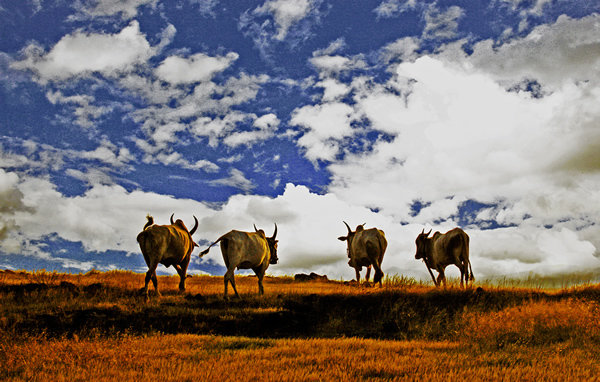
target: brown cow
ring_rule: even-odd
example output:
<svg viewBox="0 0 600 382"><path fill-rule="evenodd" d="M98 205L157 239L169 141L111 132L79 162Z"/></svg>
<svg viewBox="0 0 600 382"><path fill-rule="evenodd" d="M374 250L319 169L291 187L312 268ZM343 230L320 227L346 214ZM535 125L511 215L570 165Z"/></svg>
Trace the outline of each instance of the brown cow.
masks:
<svg viewBox="0 0 600 382"><path fill-rule="evenodd" d="M148 268L145 279L144 293L148 296L148 285L150 280L152 280L156 293L160 296L157 284L156 270L159 263L167 267L173 265L180 277L179 290L181 292L185 291L185 282L187 269L190 261L192 250L198 245L193 241L192 236L195 232L198 226L198 221L194 215L195 224L192 230L188 231L183 221L179 219L173 222L173 214L170 219L171 225L155 225L152 216L147 216L148 221L143 230L137 237L138 242Z"/></svg>
<svg viewBox="0 0 600 382"><path fill-rule="evenodd" d="M357 285L360 285L360 272L363 266L367 267L366 280L368 282L371 266L375 269L374 283L379 283L381 287L384 274L381 269L382 262L387 246L387 242L384 232L376 228L364 230L364 224L357 226L356 231L352 231L347 223L344 222L348 230L347 236L342 236L337 239L341 241L347 241L347 252L350 259L348 264L355 268Z"/></svg>
<svg viewBox="0 0 600 382"><path fill-rule="evenodd" d="M262 229L260 230L254 227L256 232L245 232L233 230L225 234L218 239L205 250L201 252L199 256L202 257L207 254L212 246L220 242L221 251L227 270L224 276L224 298L228 299L228 283L232 284L236 297L240 297L236 288L234 276L235 269L253 269L258 278L259 295L264 295L263 280L264 276L267 269L270 264L277 264L278 260L277 255L277 226L275 223L275 230L272 237L267 237Z"/></svg>
<svg viewBox="0 0 600 382"><path fill-rule="evenodd" d="M463 287L463 279L468 287L468 281L473 281L474 278L469 258L469 237L461 228L455 228L445 233L435 232L431 238L428 237L431 232L425 233L423 228L423 232L417 236L416 243L416 252L415 259L423 259L433 280L435 285L439 286L441 281L446 286L445 269L448 265L455 265L460 269L461 275L460 285ZM436 281L430 269L435 269L439 273Z"/></svg>

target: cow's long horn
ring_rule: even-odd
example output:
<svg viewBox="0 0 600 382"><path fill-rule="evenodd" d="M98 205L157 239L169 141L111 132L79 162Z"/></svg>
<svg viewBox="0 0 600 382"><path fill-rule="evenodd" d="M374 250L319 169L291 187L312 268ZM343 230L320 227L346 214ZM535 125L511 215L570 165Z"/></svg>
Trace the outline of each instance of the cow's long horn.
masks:
<svg viewBox="0 0 600 382"><path fill-rule="evenodd" d="M170 218L171 225L172 224L174 224L173 218L174 214L175 213L173 213Z"/></svg>
<svg viewBox="0 0 600 382"><path fill-rule="evenodd" d="M351 230L351 229L348 224L344 221L343 221L346 226L348 230L349 235L352 231Z"/></svg>
<svg viewBox="0 0 600 382"><path fill-rule="evenodd" d="M195 225L194 226L190 232L190 235L193 235L196 231L198 227L199 224L197 218L194 216L193 216L195 221Z"/></svg>
<svg viewBox="0 0 600 382"><path fill-rule="evenodd" d="M274 233L272 237L272 239L275 239L277 235L277 225L275 222L275 228Z"/></svg>
<svg viewBox="0 0 600 382"><path fill-rule="evenodd" d="M257 225L253 224L255 231L256 232L258 232L259 231L256 226Z"/></svg>
<svg viewBox="0 0 600 382"><path fill-rule="evenodd" d="M428 237L432 231L432 229L430 229L430 231L425 235Z"/></svg>

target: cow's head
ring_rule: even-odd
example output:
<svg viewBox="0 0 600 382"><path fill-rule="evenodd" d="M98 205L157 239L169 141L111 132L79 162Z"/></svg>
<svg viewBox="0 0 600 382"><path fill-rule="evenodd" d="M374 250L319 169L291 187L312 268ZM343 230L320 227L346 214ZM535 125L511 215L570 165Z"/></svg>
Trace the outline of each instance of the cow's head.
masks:
<svg viewBox="0 0 600 382"><path fill-rule="evenodd" d="M196 231L198 227L199 224L197 218L194 216L195 225L189 232L187 228L181 219L177 219L175 222L173 219L174 213L170 216L170 221L172 225L175 225L183 229L189 233L189 236L192 244L192 250L194 246L195 247L200 246L192 240L192 236Z"/></svg>
<svg viewBox="0 0 600 382"><path fill-rule="evenodd" d="M342 236L338 237L338 240L343 241L347 241L347 249L348 257L351 257L351 252L350 254L352 241L356 233L364 231L364 226L366 223L357 226L355 231L352 231L349 226L344 220L343 222L347 228L348 232L347 236Z"/></svg>
<svg viewBox="0 0 600 382"><path fill-rule="evenodd" d="M425 233L423 229L416 239L415 244L416 242L416 250L415 259L426 259L428 254L430 250L430 243L431 239L428 237L432 230L426 233Z"/></svg>
<svg viewBox="0 0 600 382"><path fill-rule="evenodd" d="M262 229L256 229L258 228L254 225L255 230L257 233L261 233L265 238L267 241L269 248L271 256L270 257L270 264L277 264L278 262L277 249L278 240L276 240L277 232L277 226L275 222L275 228L274 233L272 237L267 237Z"/></svg>

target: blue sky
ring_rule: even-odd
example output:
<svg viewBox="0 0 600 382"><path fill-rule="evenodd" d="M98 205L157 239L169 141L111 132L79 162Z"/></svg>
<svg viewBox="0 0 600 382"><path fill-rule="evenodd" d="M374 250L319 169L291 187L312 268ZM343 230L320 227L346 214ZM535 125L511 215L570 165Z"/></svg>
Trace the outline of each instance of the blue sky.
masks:
<svg viewBox="0 0 600 382"><path fill-rule="evenodd" d="M252 230L253 224L272 232L274 222L279 226L279 264L268 269L272 275L314 272L351 280L354 271L347 265L345 245L336 238L345 233L344 219L352 226L363 223L385 230L389 245L383 267L385 273L428 278L424 265L414 259L415 239L422 229L446 230L461 225L471 237L471 260L476 277L504 277L530 273L552 274L600 268L600 108L600 3L550 0L442 1L394 0L360 1L292 0L230 1L177 0L0 1L0 268L57 270L76 273L94 269L146 269L135 238L149 213L165 225L172 212L191 226L194 214L201 222L194 239L204 246L231 229ZM219 250L200 260L194 252L190 273L224 273Z"/></svg>

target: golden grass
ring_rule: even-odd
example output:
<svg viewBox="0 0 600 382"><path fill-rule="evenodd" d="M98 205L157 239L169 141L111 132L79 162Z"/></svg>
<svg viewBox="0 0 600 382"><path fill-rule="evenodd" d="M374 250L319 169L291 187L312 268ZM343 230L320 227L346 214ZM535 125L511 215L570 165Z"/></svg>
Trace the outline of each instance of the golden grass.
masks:
<svg viewBox="0 0 600 382"><path fill-rule="evenodd" d="M554 345L532 348L516 348L509 351L474 351L455 342L403 341L381 341L353 338L331 339L284 339L276 340L190 335L161 335L145 337L129 337L118 339L90 339L54 340L36 339L10 344L3 343L0 348L0 378L7 381L135 381L148 380L171 381L359 381L399 380L488 381L514 380L525 381L590 381L600 374L599 353L593 348L572 348L562 345Z"/></svg>
<svg viewBox="0 0 600 382"><path fill-rule="evenodd" d="M140 292L144 275L131 272L117 271L70 275L42 271L0 273L0 381L132 381L147 380L170 381L253 381L258 380L297 381L464 380L574 381L593 380L600 374L600 319L600 287L590 285L559 290L478 284L484 289L435 288L404 278L387 278L383 288L359 288L338 282L296 282L290 277L266 278L265 283L266 296L257 297L257 278L249 276L235 277L242 300L222 301L223 277L194 276L187 279L188 295L177 294L178 276L159 276L162 298L152 295L148 303ZM257 325L255 337L198 335L211 332L211 324L221 329L241 325ZM283 338L267 338L269 327L278 314L289 314L275 323L290 321ZM175 325L158 326L155 320L172 321ZM355 336L389 339L362 339ZM194 328L183 335L181 329ZM409 337L408 341L389 340Z"/></svg>
<svg viewBox="0 0 600 382"><path fill-rule="evenodd" d="M531 301L521 305L507 308L497 312L468 312L463 315L464 323L464 329L461 335L463 342L490 349L497 349L513 345L542 345L550 343L591 344L600 344L600 322L599 318L600 308L597 302L571 299L559 301Z"/></svg>

